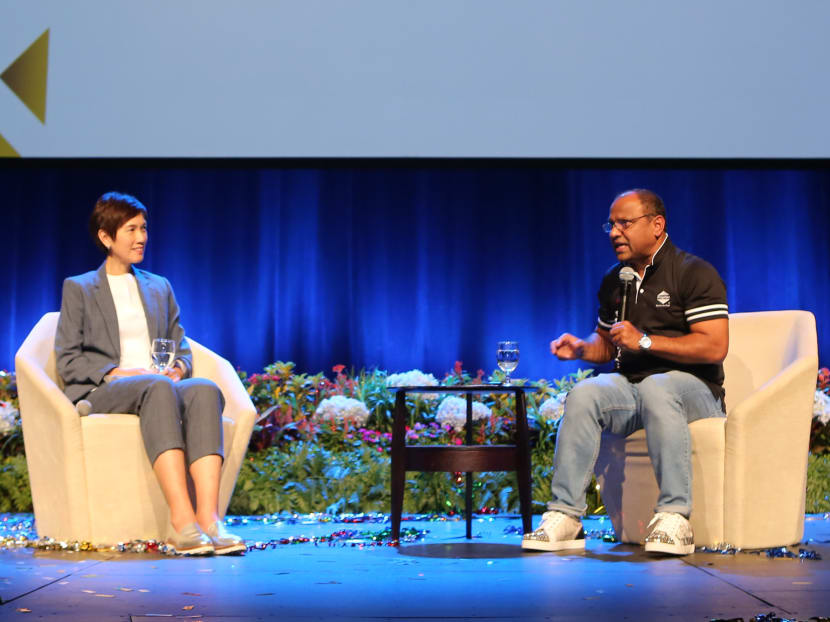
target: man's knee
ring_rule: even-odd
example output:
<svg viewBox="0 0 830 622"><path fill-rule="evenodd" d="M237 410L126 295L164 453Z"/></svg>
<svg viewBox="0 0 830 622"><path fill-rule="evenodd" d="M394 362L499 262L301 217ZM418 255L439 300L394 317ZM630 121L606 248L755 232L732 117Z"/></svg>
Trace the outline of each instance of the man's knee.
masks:
<svg viewBox="0 0 830 622"><path fill-rule="evenodd" d="M671 378L668 374L653 374L642 380L639 384L639 395L644 426L648 427L649 422L655 420L671 420L682 412L682 398Z"/></svg>
<svg viewBox="0 0 830 622"><path fill-rule="evenodd" d="M566 400L566 410L569 406L573 409L593 409L600 403L608 392L613 390L613 385L610 379L605 374L584 379L576 384L568 393Z"/></svg>
<svg viewBox="0 0 830 622"><path fill-rule="evenodd" d="M607 383L600 377L592 377L583 380L576 384L568 393L565 402L564 413L571 420L587 418L599 418L603 393L608 390Z"/></svg>
<svg viewBox="0 0 830 622"><path fill-rule="evenodd" d="M641 399L649 399L662 400L671 399L675 394L670 377L666 374L652 374L641 381L638 386L639 395Z"/></svg>
<svg viewBox="0 0 830 622"><path fill-rule="evenodd" d="M597 398L597 388L589 383L589 378L575 385L568 393L565 402L566 412L572 412L588 410L596 404Z"/></svg>
<svg viewBox="0 0 830 622"><path fill-rule="evenodd" d="M684 417L688 423L703 417L723 416L720 404L703 381L687 372L673 371L649 376L641 382L640 399L644 416L673 418L679 415Z"/></svg>

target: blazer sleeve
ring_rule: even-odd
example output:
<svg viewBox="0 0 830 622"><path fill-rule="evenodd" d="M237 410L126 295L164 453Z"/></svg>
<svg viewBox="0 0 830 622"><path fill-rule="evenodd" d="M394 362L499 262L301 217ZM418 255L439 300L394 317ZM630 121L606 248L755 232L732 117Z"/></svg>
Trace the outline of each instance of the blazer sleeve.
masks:
<svg viewBox="0 0 830 622"><path fill-rule="evenodd" d="M63 284L61 307L55 339L55 347L57 370L66 385L76 384L97 386L101 384L105 375L117 366L108 354L98 349L90 348L88 343L84 348L84 328L87 311L85 298L82 286L68 277Z"/></svg>
<svg viewBox="0 0 830 622"><path fill-rule="evenodd" d="M180 310L175 297L172 287L167 279L165 279L167 294L167 307L168 311L167 316L168 321L167 330L167 338L174 340L177 344L176 361L183 369L185 378L192 377L192 352L185 337L185 332L180 322Z"/></svg>

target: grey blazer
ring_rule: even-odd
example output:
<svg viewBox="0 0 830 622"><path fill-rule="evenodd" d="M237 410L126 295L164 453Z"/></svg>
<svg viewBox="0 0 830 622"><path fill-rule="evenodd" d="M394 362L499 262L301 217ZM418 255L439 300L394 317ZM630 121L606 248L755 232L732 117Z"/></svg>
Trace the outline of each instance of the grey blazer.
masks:
<svg viewBox="0 0 830 622"><path fill-rule="evenodd" d="M102 383L105 375L118 366L121 358L118 319L103 263L98 270L65 279L63 286L61 307L55 342L57 370L65 385L64 392L74 404ZM133 267L132 272L135 277L147 320L150 339L167 338L177 341L177 360L185 369L185 378L192 374L192 355L179 320L179 309L169 282L163 277Z"/></svg>

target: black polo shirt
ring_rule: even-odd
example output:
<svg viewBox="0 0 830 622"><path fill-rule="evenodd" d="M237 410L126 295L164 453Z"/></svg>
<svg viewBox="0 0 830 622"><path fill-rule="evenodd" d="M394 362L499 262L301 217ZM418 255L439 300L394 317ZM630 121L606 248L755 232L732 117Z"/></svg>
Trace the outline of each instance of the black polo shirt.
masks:
<svg viewBox="0 0 830 622"><path fill-rule="evenodd" d="M714 267L707 262L677 248L667 237L653 258L637 288L631 285L627 302L627 319L637 328L646 334L674 337L690 333L690 326L696 322L729 317L725 285ZM616 368L632 382L639 382L649 375L674 370L687 371L703 380L709 387L716 399L724 399L722 364L681 364L641 350L632 352L621 351ZM622 288L619 278L619 271L626 264L618 263L610 268L603 279L598 294L599 302L598 327L608 330L617 321L622 297Z"/></svg>

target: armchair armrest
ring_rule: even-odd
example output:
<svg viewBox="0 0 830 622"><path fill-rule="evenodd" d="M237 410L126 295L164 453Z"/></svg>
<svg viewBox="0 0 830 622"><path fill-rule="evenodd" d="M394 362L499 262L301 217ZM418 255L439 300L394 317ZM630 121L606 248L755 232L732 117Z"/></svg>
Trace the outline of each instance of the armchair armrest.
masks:
<svg viewBox="0 0 830 622"><path fill-rule="evenodd" d="M66 516L71 524L69 528L72 533L85 533L89 531L89 516L86 504L87 494L87 485L83 451L83 442L80 418L73 405L42 367L26 355L22 346L15 359L25 449L35 511L40 517L54 514L47 511L38 512L38 506L66 507ZM61 526L38 524L39 532L58 535L61 531Z"/></svg>
<svg viewBox="0 0 830 622"><path fill-rule="evenodd" d="M208 378L217 384L222 391L225 401L223 416L234 420L234 431L231 446L225 457L220 484L219 497L219 513L223 516L229 503L243 459L246 453L256 418L256 410L247 392L232 365L225 359L188 337L193 354L193 376Z"/></svg>
<svg viewBox="0 0 830 622"><path fill-rule="evenodd" d="M222 391L225 402L225 409L223 416L232 418L240 429L244 429L248 423L246 419L250 418L250 426L252 430L256 414L255 408L237 373L228 361L192 339L188 338L193 354L193 376L209 379L216 383Z"/></svg>
<svg viewBox="0 0 830 622"><path fill-rule="evenodd" d="M791 543L798 541L803 533L803 513L810 425L815 381L818 365L817 356L811 354L797 358L728 413L726 426L724 498L728 500L724 509L726 542L742 542L745 548L773 546L752 536L753 527L782 523L780 516L801 516L799 524L781 525Z"/></svg>
<svg viewBox="0 0 830 622"><path fill-rule="evenodd" d="M764 446L799 443L806 454L809 436L809 424L812 417L813 396L818 365L816 356L805 356L795 360L736 406L729 412L726 424L727 436L727 450L743 451ZM763 456L763 462L769 465L769 456Z"/></svg>

